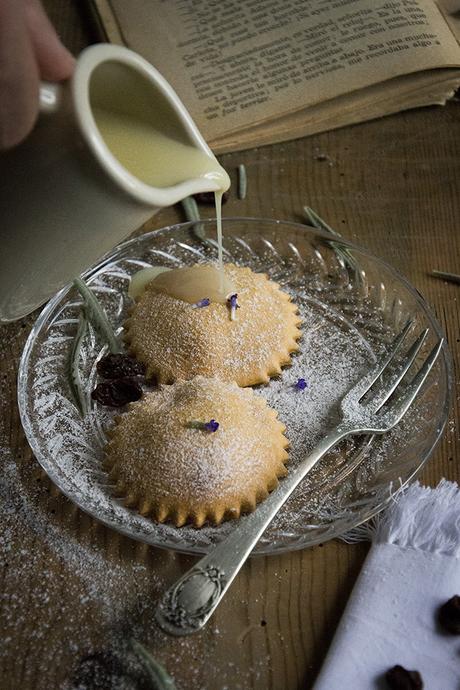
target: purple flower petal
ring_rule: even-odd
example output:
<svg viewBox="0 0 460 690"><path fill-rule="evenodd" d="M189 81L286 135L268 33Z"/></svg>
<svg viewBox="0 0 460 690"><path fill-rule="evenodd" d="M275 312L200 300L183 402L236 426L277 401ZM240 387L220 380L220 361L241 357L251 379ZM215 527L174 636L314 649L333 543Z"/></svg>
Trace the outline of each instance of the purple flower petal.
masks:
<svg viewBox="0 0 460 690"><path fill-rule="evenodd" d="M230 308L230 316L231 320L235 320L236 312L236 310L241 307L237 304L237 299L238 295L236 293L231 295L227 298L227 303Z"/></svg>
<svg viewBox="0 0 460 690"><path fill-rule="evenodd" d="M204 298L192 305L194 309L195 308L201 308L209 306L210 302L210 299L208 298Z"/></svg>
<svg viewBox="0 0 460 690"><path fill-rule="evenodd" d="M219 427L219 423L214 419L212 419L208 422L204 422L196 420L190 421L185 425L189 428L198 429L212 433L216 431Z"/></svg>
<svg viewBox="0 0 460 690"><path fill-rule="evenodd" d="M305 390L308 386L308 385L307 381L303 378L299 378L295 384L295 388L298 390Z"/></svg>

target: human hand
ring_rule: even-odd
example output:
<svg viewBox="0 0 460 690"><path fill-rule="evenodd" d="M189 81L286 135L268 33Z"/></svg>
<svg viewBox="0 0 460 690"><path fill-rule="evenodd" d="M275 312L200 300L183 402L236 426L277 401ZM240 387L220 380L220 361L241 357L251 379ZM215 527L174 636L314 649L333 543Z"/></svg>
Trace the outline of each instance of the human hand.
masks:
<svg viewBox="0 0 460 690"><path fill-rule="evenodd" d="M40 80L61 81L71 76L75 62L73 57L60 41L39 0L0 0L0 149L7 149L19 143L29 134L35 123L38 113Z"/></svg>

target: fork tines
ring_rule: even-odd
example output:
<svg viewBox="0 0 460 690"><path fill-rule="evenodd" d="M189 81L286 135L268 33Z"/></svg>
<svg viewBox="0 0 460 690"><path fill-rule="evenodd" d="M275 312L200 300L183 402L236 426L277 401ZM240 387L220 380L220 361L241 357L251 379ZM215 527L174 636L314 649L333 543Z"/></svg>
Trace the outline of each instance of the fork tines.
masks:
<svg viewBox="0 0 460 690"><path fill-rule="evenodd" d="M420 390L439 354L444 342L442 338L432 349L410 382L406 384L404 380L427 340L429 329L424 329L403 356L397 360L396 356L400 351L407 335L413 326L413 321L409 320L391 344L389 348L377 361L369 373L352 388L345 396L342 401L342 409L346 409L349 404L355 409L359 408L368 415L374 416L381 410L380 418L386 427L394 426L408 410ZM405 384L403 390L399 390L403 380Z"/></svg>

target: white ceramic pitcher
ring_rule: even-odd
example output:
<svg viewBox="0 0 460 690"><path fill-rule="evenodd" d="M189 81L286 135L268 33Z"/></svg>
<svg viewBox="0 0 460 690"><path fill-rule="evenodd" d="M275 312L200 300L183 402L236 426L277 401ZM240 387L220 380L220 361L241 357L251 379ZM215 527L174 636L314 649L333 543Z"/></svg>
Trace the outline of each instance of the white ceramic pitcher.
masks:
<svg viewBox="0 0 460 690"><path fill-rule="evenodd" d="M46 301L54 292L91 265L162 207L171 205L191 194L217 190L217 183L209 179L191 179L168 188L155 188L144 183L126 170L110 152L97 128L92 111L93 101L110 107L114 101L119 106L141 108L175 131L175 136L212 156L213 155L177 94L155 68L138 55L123 47L101 44L86 49L79 57L72 80L62 85L43 85L40 96L41 114L32 134L17 148L0 155L0 321L9 322L24 316Z"/></svg>

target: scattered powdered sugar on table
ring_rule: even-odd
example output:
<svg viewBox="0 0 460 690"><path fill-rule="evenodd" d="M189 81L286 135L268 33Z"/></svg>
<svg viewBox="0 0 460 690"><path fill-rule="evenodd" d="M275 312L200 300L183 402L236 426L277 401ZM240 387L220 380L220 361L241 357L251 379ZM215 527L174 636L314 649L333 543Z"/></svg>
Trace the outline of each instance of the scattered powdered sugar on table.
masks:
<svg viewBox="0 0 460 690"><path fill-rule="evenodd" d="M84 515L78 516L74 508L56 492L30 455L14 457L6 444L0 448L0 520L2 527L0 538L0 564L4 570L1 616L2 624L2 644L0 648L0 661L4 670L2 688L12 688L10 675L21 678L24 687L44 688L40 675L50 668L58 669L54 675L61 680L55 690L151 690L142 665L132 652L129 639L134 638L150 646L164 646L163 636L151 623L156 600L176 574L173 555L166 552L158 554L112 532L108 533ZM180 641L169 646L167 663L173 675L175 665L184 667L182 655L188 655L190 643ZM191 688L197 688L195 677L199 667L189 669ZM26 644L33 645L32 664L28 660ZM0 439L6 435L0 427ZM159 650L159 660L165 654Z"/></svg>
<svg viewBox="0 0 460 690"><path fill-rule="evenodd" d="M131 637L142 642L175 679L178 690L203 690L203 666L206 662L200 651L202 645L196 637L175 639L165 636L154 624L153 615L158 598L186 566L175 554L146 548L103 528L76 510L55 490L29 453L17 452L15 458L8 447L5 430L0 427L0 561L4 574L1 612L2 638L0 661L3 673L1 687L7 690L17 690L12 678L20 678L21 687L39 690L149 690L153 687L142 664L130 648ZM258 676L260 667L270 663L265 657L255 660L254 666L235 678L240 645L236 644L234 650L220 656L219 684L212 687L242 690L250 686L250 678ZM206 633L212 649L219 637L219 630L210 623Z"/></svg>
<svg viewBox="0 0 460 690"><path fill-rule="evenodd" d="M0 542L0 558L10 562L6 572L12 583L5 603L4 658L15 656L14 641L31 618L35 620L30 642L42 650L44 666L64 664L70 669L77 665L65 686L66 690L108 687L121 690L144 687L141 669L126 648L130 635L160 650L159 659L163 659L164 644L152 629L152 607L155 599L178 574L173 553L165 554L160 564L151 562L159 554L105 529L73 509L61 496L54 514L51 482L40 474L34 459L12 455L6 444L0 455L0 517L4 526ZM156 524L125 508L114 496L101 467L104 432L114 414L94 405L83 422L70 400L65 366L78 315L78 303L62 304L36 342L30 361L30 376L23 401L30 421L29 431L39 455L56 482L83 505L122 530L128 530L144 539L181 549L199 551L231 531L232 524L198 530ZM356 328L335 309L325 305L316 293L292 290L303 321L301 348L281 377L255 389L276 410L288 429L291 467L301 460L335 421L339 399L372 363L375 354L391 337L389 326L380 338L370 339L368 327ZM261 541L266 550L280 544L297 548L299 537L309 529L324 537L323 525L350 518L374 494L404 472L404 460L409 474L417 464L418 445L412 440L422 428L430 427L430 399L428 395L396 430L374 445L349 482L333 483L354 441L332 453L304 481ZM200 687L199 663L187 663L196 648L187 640L168 644L167 669L173 674L176 665L188 670L188 689ZM114 289L101 280L99 297L115 300L114 321L120 326L124 319L126 274L117 267L112 272ZM95 386L95 359L102 349L92 331L83 347L81 369L89 391ZM87 617L95 617L100 640L85 635ZM53 639L53 616L58 608L63 639ZM28 601L15 592L14 581L27 580ZM228 678L221 677L221 686L240 688L228 669ZM367 304L368 312L361 316L365 323L370 310L378 328L383 324ZM294 386L300 377L308 383L303 391ZM33 686L34 678L25 667L23 677ZM108 670L113 676L107 685ZM98 672L104 681L95 680Z"/></svg>
<svg viewBox="0 0 460 690"><path fill-rule="evenodd" d="M117 612L113 605L113 592L120 589L125 572L115 563L109 564L95 543L85 544L66 533L66 529L40 505L40 495L49 490L39 486L40 478L36 478L37 485L31 490L31 486L24 486L24 476L20 475L16 463L6 450L2 449L0 453L2 472L0 483L2 526L3 530L0 542L4 556L8 553L9 546L16 531L23 530L29 532L60 560L65 562L88 588L88 596L94 596L104 605L109 621ZM133 573L146 571L145 566L133 563L132 568ZM32 554L28 554L28 559L25 568L33 568L34 563L29 560ZM34 478L29 475L29 480Z"/></svg>

